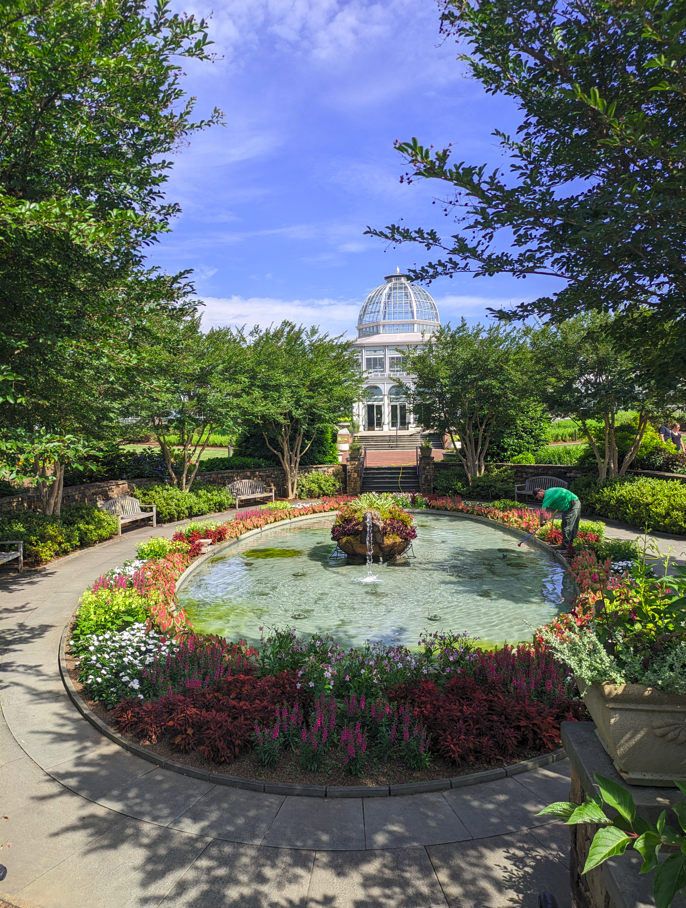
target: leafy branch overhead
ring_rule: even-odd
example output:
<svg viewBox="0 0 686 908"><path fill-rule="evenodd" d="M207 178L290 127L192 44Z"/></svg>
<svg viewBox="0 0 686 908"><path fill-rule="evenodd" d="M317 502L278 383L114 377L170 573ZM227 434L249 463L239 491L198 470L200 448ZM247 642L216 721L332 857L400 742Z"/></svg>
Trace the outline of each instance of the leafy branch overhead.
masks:
<svg viewBox="0 0 686 908"><path fill-rule="evenodd" d="M568 825L591 824L599 827L592 840L583 873L587 873L614 856L622 855L630 845L643 857L640 874L655 872L653 890L656 908L669 908L677 894L686 889L686 801L677 802L672 809L682 829L678 830L666 823L666 811L662 812L654 825L638 815L632 795L623 786L595 773L595 780L601 793L579 805L572 802L557 802L546 807L539 815L554 816L565 820ZM686 796L686 784L675 780L674 785ZM614 816L608 816L608 807ZM661 854L667 857L661 861Z"/></svg>
<svg viewBox="0 0 686 908"><path fill-rule="evenodd" d="M439 256L410 272L415 281L466 273L487 277L506 272L520 279L535 274L561 278L559 291L498 313L504 317L543 316L560 321L588 309L634 312L646 307L663 323L681 317L686 286L686 76L686 23L679 6L664 0L643 0L639 3L563 0L443 0L442 30L458 39L468 71L491 93L514 98L523 120L515 136L494 132L510 167L504 169L453 161L453 147L435 150L415 139L397 144L408 165L407 180L434 179L446 186L445 213L454 216L458 229L448 237L433 229L395 225L367 231L392 243L418 242Z"/></svg>

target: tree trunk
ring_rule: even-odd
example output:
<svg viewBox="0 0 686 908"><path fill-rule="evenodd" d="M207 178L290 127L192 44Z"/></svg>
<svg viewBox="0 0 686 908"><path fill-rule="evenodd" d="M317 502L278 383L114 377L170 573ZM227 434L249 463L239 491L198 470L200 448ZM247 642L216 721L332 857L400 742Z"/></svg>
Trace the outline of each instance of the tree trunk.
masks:
<svg viewBox="0 0 686 908"><path fill-rule="evenodd" d="M65 465L57 463L56 466L58 474L56 482L57 486L57 490L55 498L54 514L59 517L61 514L61 509L63 494L63 483L64 479Z"/></svg>
<svg viewBox="0 0 686 908"><path fill-rule="evenodd" d="M639 413L639 420L637 429L637 433L631 446L624 458L621 467L618 472L618 476L624 476L629 467L634 460L637 454L641 444L647 427L649 422L649 413Z"/></svg>
<svg viewBox="0 0 686 908"><path fill-rule="evenodd" d="M306 448L302 448L303 434L300 430L296 436L294 449L290 446L291 428L289 424L286 428L281 427L279 442L281 452L270 445L266 432L262 433L268 448L278 456L285 474L287 494L287 498L291 500L297 496L297 483L299 471L299 465L301 458L307 451L316 437L316 431Z"/></svg>

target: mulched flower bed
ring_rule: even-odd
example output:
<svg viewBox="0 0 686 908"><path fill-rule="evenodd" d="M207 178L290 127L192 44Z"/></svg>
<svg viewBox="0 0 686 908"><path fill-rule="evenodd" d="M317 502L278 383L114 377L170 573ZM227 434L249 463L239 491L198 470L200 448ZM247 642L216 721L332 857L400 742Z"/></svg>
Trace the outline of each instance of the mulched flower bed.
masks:
<svg viewBox="0 0 686 908"><path fill-rule="evenodd" d="M176 533L173 541L152 540L138 549L139 560L100 578L84 596L84 603L74 622L67 657L71 677L91 709L120 733L162 757L217 772L258 779L332 785L387 784L444 778L509 764L557 749L560 721L585 718L585 710L567 670L542 643L484 652L462 635L423 635L417 651L377 644L345 650L328 637L297 638L292 630L274 631L256 650L215 637L194 634L186 615L177 607L174 591L176 579L202 548L201 539L221 542L255 528L300 514L340 510L350 499L339 498L291 511L255 511L222 525L191 525ZM520 511L487 513L509 525L525 526L531 518ZM432 500L429 506L443 508L447 501ZM449 502L454 510L463 510L461 503Z"/></svg>

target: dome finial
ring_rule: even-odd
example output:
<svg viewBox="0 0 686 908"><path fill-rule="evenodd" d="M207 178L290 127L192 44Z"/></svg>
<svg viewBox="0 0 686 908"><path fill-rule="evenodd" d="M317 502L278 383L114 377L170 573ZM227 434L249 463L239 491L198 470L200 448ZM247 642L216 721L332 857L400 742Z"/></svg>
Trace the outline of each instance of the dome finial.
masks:
<svg viewBox="0 0 686 908"><path fill-rule="evenodd" d="M397 267L396 272L398 274L400 274L400 269L401 268Z"/></svg>

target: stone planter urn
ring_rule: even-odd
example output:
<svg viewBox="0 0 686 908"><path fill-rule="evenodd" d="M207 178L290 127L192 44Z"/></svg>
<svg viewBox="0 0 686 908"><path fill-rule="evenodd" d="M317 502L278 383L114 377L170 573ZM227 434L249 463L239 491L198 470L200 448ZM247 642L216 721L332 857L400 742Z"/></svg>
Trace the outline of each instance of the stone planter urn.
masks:
<svg viewBox="0 0 686 908"><path fill-rule="evenodd" d="M674 780L686 782L686 695L667 693L638 684L616 685L609 682L588 684L578 683L588 710L596 725L596 734L612 759L618 771L627 783L648 786L670 786Z"/></svg>

